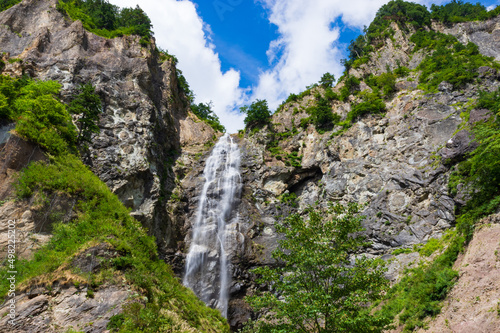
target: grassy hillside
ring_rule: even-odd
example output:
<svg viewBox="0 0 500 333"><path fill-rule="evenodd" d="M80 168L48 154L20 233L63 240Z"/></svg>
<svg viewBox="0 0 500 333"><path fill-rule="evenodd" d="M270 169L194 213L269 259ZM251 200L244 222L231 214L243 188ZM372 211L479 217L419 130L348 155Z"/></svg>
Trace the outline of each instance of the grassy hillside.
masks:
<svg viewBox="0 0 500 333"><path fill-rule="evenodd" d="M181 285L167 264L158 258L156 243L139 222L132 218L117 197L80 161L75 144L76 131L66 107L57 97L61 85L54 81L39 82L28 79L13 79L1 75L0 80L0 117L17 122L16 131L26 139L39 145L47 152L50 162L34 162L21 172L15 185L15 199L30 203L35 214L43 212L47 229L53 234L50 242L37 251L31 260L17 260L16 265L18 291L27 290L32 284L43 285L49 291L53 283L65 272L74 279L73 284L86 286L88 298L102 286L111 284L122 285L124 280L131 289L136 291L137 296L125 305L123 313L112 318L110 328L122 332L159 332L182 331L221 332L228 332L228 325L218 311L208 308L189 290ZM98 244L105 244L119 255L106 260L98 270L84 273L75 266L74 260L77 255ZM0 298L5 299L9 288L9 280L3 279L0 283ZM70 204L61 209L53 206L54 199ZM0 269L0 276L4 276L7 270L6 266ZM63 216L73 216L69 222L64 222Z"/></svg>

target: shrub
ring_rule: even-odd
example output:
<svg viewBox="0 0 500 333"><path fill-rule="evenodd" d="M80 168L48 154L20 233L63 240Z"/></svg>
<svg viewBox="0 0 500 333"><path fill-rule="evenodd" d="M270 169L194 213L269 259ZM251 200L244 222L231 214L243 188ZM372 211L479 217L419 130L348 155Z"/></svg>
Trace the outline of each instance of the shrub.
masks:
<svg viewBox="0 0 500 333"><path fill-rule="evenodd" d="M384 101L382 100L377 92L371 93L365 93L363 96L363 101L357 104L352 105L351 110L347 115L346 120L348 123L352 123L358 118L366 114L375 114L384 112L386 108Z"/></svg>
<svg viewBox="0 0 500 333"><path fill-rule="evenodd" d="M269 110L268 105L266 100L258 100L254 102L249 106L244 106L240 108L240 112L245 113L246 115L244 122L247 129L260 128L270 123L271 115Z"/></svg>
<svg viewBox="0 0 500 333"><path fill-rule="evenodd" d="M191 109L196 116L200 119L204 121L212 127L215 131L225 133L225 127L221 124L217 115L213 112L212 107L212 102L206 103L192 104Z"/></svg>
<svg viewBox="0 0 500 333"><path fill-rule="evenodd" d="M70 116L64 104L57 100L55 96L59 93L60 84L53 81L31 81L20 90L20 94L12 104L15 109L16 131L29 140L39 144L53 154L58 155L74 149L77 137L75 128L73 124Z"/></svg>
<svg viewBox="0 0 500 333"><path fill-rule="evenodd" d="M95 89L91 83L87 83L80 86L78 90L79 93L73 96L68 109L69 112L80 116L77 121L79 129L77 140L77 144L82 144L86 147L86 143L90 143L93 135L100 132L99 123L99 116L102 111L101 101L99 96L95 91Z"/></svg>
<svg viewBox="0 0 500 333"><path fill-rule="evenodd" d="M20 0L1 0L0 3L0 11L3 11L15 5L20 2L22 1Z"/></svg>

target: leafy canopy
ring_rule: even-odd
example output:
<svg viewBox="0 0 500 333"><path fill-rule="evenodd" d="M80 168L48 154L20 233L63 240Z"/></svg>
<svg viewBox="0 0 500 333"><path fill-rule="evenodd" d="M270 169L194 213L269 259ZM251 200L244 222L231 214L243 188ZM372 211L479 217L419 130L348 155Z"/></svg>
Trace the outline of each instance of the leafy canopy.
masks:
<svg viewBox="0 0 500 333"><path fill-rule="evenodd" d="M271 117L271 113L268 107L267 100L257 100L249 106L244 106L240 108L240 112L247 114L244 120L245 127L249 129L262 127L270 122Z"/></svg>
<svg viewBox="0 0 500 333"><path fill-rule="evenodd" d="M78 89L79 93L73 97L73 99L70 103L69 108L69 112L74 114L81 115L77 121L79 129L77 140L77 144L84 144L91 143L92 135L100 132L99 123L99 116L102 111L101 101L92 84L90 82L82 85Z"/></svg>
<svg viewBox="0 0 500 333"><path fill-rule="evenodd" d="M208 103L191 104L191 108L194 114L200 119L204 121L212 127L215 131L225 133L225 127L221 124L219 119L212 109L212 102Z"/></svg>
<svg viewBox="0 0 500 333"><path fill-rule="evenodd" d="M290 215L282 224L276 224L276 230L286 237L279 242L279 248L273 252L273 257L278 261L278 265L272 267L268 266L258 268L253 271L259 276L258 283L267 283L273 290L247 299L256 310L266 310L267 314L263 320L258 323L254 329L260 332L381 332L389 323L385 317L371 315L367 305L378 298L387 285L387 281L384 277L384 262L379 259L369 259L364 256L354 255L367 245L359 232L363 230L360 223L364 217L359 215L359 207L356 203L347 206L337 205L332 207L330 220L323 218L319 212L309 209L309 218L306 220L298 214Z"/></svg>
<svg viewBox="0 0 500 333"><path fill-rule="evenodd" d="M54 155L62 154L75 149L76 140L77 136L75 127L65 106L57 97L60 91L61 85L54 81L36 81L26 78L16 79L1 75L0 78L0 118L6 119L16 122L16 132L25 138L38 144Z"/></svg>
<svg viewBox="0 0 500 333"><path fill-rule="evenodd" d="M141 44L146 45L153 34L151 21L147 15L138 5L134 8L125 8L121 9L105 0L60 0L58 4L58 10L66 14L72 19L81 21L85 29L98 35L108 38L112 38L125 35L137 35L141 36Z"/></svg>

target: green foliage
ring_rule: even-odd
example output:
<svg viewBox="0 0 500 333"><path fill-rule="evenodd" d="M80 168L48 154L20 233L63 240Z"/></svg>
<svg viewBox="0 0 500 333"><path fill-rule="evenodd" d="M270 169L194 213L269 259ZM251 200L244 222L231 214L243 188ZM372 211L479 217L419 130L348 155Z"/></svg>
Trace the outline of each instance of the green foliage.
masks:
<svg viewBox="0 0 500 333"><path fill-rule="evenodd" d="M285 238L279 241L279 247L272 255L280 265L260 267L253 271L259 276L258 283L267 283L273 289L247 299L256 310L266 309L267 314L254 331L261 332L382 332L389 322L384 316L371 315L367 305L378 298L387 285L387 281L384 277L383 261L369 259L363 256L352 256L367 244L359 234L363 217L358 214L359 207L353 203L347 207L337 205L332 208L330 219L325 219L316 211L309 209L309 217L307 221L298 214L291 215L282 223L275 224L277 232L284 234Z"/></svg>
<svg viewBox="0 0 500 333"><path fill-rule="evenodd" d="M480 91L477 107L482 108L487 108L497 116L486 122L478 123L471 129L475 136L475 140L479 145L471 154L470 152L468 159L458 164L455 170L450 177L449 188L451 194L456 196L459 183L464 185L471 198L464 207L460 208L457 220L457 229L465 236L467 241L471 240L474 229L475 223L481 218L497 211L500 206L500 159L497 157L500 156L500 89L490 93Z"/></svg>
<svg viewBox="0 0 500 333"><path fill-rule="evenodd" d="M200 119L204 121L212 127L215 131L225 133L225 127L221 124L217 115L213 112L212 107L212 102L206 103L192 104L191 109L196 116Z"/></svg>
<svg viewBox="0 0 500 333"><path fill-rule="evenodd" d="M435 91L441 82L446 81L452 84L455 89L467 83L471 82L478 76L477 69L482 66L490 66L497 67L493 63L493 59L480 54L477 45L470 42L465 46L456 40L449 48L438 44L436 50L422 61L418 68L422 73L420 77L421 86L426 90Z"/></svg>
<svg viewBox="0 0 500 333"><path fill-rule="evenodd" d="M25 86L20 89L20 93L16 97L11 103L12 109L10 113L11 119L16 121L16 131L22 136L40 145L45 148L54 155L59 155L74 150L77 136L76 131L65 105L56 98L62 85L54 81L29 81Z"/></svg>
<svg viewBox="0 0 500 333"><path fill-rule="evenodd" d="M288 192L283 194L282 194L279 199L281 203L285 204L291 207L298 208L297 196L295 192L289 193Z"/></svg>
<svg viewBox="0 0 500 333"><path fill-rule="evenodd" d="M334 81L335 83L335 79L334 75L328 72L324 74L319 82L319 84L324 88L332 88Z"/></svg>
<svg viewBox="0 0 500 333"><path fill-rule="evenodd" d="M317 130L322 131L327 131L332 129L334 125L340 121L340 115L332 113L332 108L330 103L328 99L324 98L319 94L314 97L316 97L316 105L311 107L307 109L307 113L311 115L309 119L315 126Z"/></svg>
<svg viewBox="0 0 500 333"><path fill-rule="evenodd" d="M396 74L391 72L387 72L382 74L378 76L373 76L372 74L366 79L366 83L373 89L381 90L385 97L388 97L396 91L396 78L397 78Z"/></svg>
<svg viewBox="0 0 500 333"><path fill-rule="evenodd" d="M20 2L22 1L20 0L0 0L0 11L3 11L15 5Z"/></svg>
<svg viewBox="0 0 500 333"><path fill-rule="evenodd" d="M52 225L53 235L50 241L36 252L32 260L18 260L16 266L18 283L27 283L34 278L52 273L64 265L70 265L75 255L92 244L109 243L120 255L109 262L107 270L111 270L111 277L117 273L123 274L127 282L135 290L140 290L146 300L135 312L126 308L122 317L113 319L114 328L119 327L121 332L152 332L167 331L168 327L165 323L168 317L163 311L173 311L184 321L200 331L229 332L227 324L218 311L207 308L195 295L180 284L167 264L158 258L154 237L149 236L141 224L130 216L128 209L123 206L115 194L111 193L107 186L73 155L58 156L52 164L40 162L30 164L20 176L15 190L19 199L39 198L43 204L42 211L50 210L50 198L57 196L66 197L75 202L74 213L75 219L66 223L61 222ZM9 288L6 280L0 282L0 296L5 298ZM92 288L99 286L92 284Z"/></svg>
<svg viewBox="0 0 500 333"><path fill-rule="evenodd" d="M443 254L435 258L433 262L428 265L423 264L406 272L400 282L392 287L388 292L385 297L382 308L378 312L385 316L394 318L399 314L399 322L404 325L403 332L412 332L416 327L424 328L424 319L429 316L435 316L440 313L442 302L455 283L459 273L452 269L454 263L460 251L463 250L463 237L454 237ZM426 253L431 251L431 246L429 249Z"/></svg>
<svg viewBox="0 0 500 333"><path fill-rule="evenodd" d="M268 105L266 100L257 100L249 106L244 106L240 108L240 112L245 113L246 115L244 122L246 128L249 129L256 128L260 128L270 123L271 118L271 114L269 110Z"/></svg>
<svg viewBox="0 0 500 333"><path fill-rule="evenodd" d="M437 239L433 238L431 238L422 248L418 250L419 254L423 256L428 257L434 253L438 250L443 248L443 245L441 241Z"/></svg>
<svg viewBox="0 0 500 333"><path fill-rule="evenodd" d="M406 77L410 73L410 69L404 66L400 66L398 63L398 67L394 70L394 75L395 73L397 77Z"/></svg>
<svg viewBox="0 0 500 333"><path fill-rule="evenodd" d="M344 86L341 88L340 93L340 101L346 101L351 94L353 94L359 90L359 86L361 82L357 77L352 76L348 76L345 80L344 82Z"/></svg>
<svg viewBox="0 0 500 333"><path fill-rule="evenodd" d="M297 128L293 127L291 131L284 132L280 133L271 133L272 139L266 146L266 150L270 152L272 156L276 157L276 159L281 160L285 163L285 165L297 168L301 168L302 155L298 155L298 152L295 151L290 153L285 153L279 145L279 141L284 140L298 133Z"/></svg>
<svg viewBox="0 0 500 333"><path fill-rule="evenodd" d="M378 114L383 112L386 110L386 106L383 100L382 100L377 92L369 93L364 91L362 98L363 101L357 104L353 104L351 107L351 111L347 114L346 120L349 124L354 122L358 118L366 114Z"/></svg>
<svg viewBox="0 0 500 333"><path fill-rule="evenodd" d="M159 57L161 63L162 61L162 63L167 60L172 60L173 64L177 66L178 60L175 56L170 54L165 50L161 49L163 48L158 47L157 50Z"/></svg>
<svg viewBox="0 0 500 333"><path fill-rule="evenodd" d="M432 19L440 21L444 23L445 25L450 26L455 23L462 22L470 21L483 20L487 18L488 14L486 8L481 4L479 2L475 4L465 2L458 0L453 0L445 5L431 5Z"/></svg>
<svg viewBox="0 0 500 333"><path fill-rule="evenodd" d="M436 32L431 30L432 31L418 31L411 36L409 40L416 44L412 52L415 52L421 49L435 50L439 47L448 47L456 43L457 39L453 36L448 34L444 34L440 32Z"/></svg>
<svg viewBox="0 0 500 333"><path fill-rule="evenodd" d="M77 140L77 144L86 146L87 143L90 143L93 135L100 132L99 123L99 116L102 111L101 101L99 96L95 91L95 89L90 82L80 86L78 90L78 94L73 96L68 108L69 112L80 116L77 121L79 129Z"/></svg>
<svg viewBox="0 0 500 333"><path fill-rule="evenodd" d="M138 6L135 8L125 8L121 9L105 0L60 0L57 7L59 11L65 13L73 20L80 20L86 30L107 38L112 38L125 35L137 35L141 36L141 45L149 44L149 39L153 36L151 21L144 11Z"/></svg>
<svg viewBox="0 0 500 333"><path fill-rule="evenodd" d="M195 96L193 92L192 92L188 83L181 70L177 69L176 73L177 77L178 87L181 91L183 91L190 105L192 106L194 101Z"/></svg>

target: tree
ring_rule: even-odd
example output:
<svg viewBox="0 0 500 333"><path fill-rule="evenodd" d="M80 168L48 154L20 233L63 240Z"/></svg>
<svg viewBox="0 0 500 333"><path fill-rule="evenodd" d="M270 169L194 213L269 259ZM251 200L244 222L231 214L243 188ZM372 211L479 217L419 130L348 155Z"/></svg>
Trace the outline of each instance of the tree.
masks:
<svg viewBox="0 0 500 333"><path fill-rule="evenodd" d="M247 115L244 121L246 128L255 128L264 126L270 122L271 114L269 110L268 105L266 100L258 100L254 102L249 106L244 106L240 108L240 112L244 113Z"/></svg>
<svg viewBox="0 0 500 333"><path fill-rule="evenodd" d="M218 117L212 109L213 105L212 102L207 103L192 104L191 109L196 116L207 123L216 131L221 132L225 132L225 128L220 122Z"/></svg>
<svg viewBox="0 0 500 333"><path fill-rule="evenodd" d="M320 85L325 88L330 88L332 87L335 80L335 79L334 75L328 72L324 74L323 75L320 81Z"/></svg>
<svg viewBox="0 0 500 333"><path fill-rule="evenodd" d="M80 115L79 119L77 120L79 132L78 130L77 144L83 144L90 143L94 133L99 133L100 129L98 125L99 119L99 115L102 111L101 101L98 95L96 94L95 89L91 83L87 83L80 86L78 90L79 94L75 95L69 106L69 111L74 114Z"/></svg>
<svg viewBox="0 0 500 333"><path fill-rule="evenodd" d="M260 276L257 283L266 283L272 290L247 299L256 310L266 310L267 315L253 328L260 332L380 332L391 322L388 318L370 314L369 306L372 301L377 300L389 282L384 278L384 262L380 259L369 259L364 256L356 255L367 244L359 234L362 229L361 222L364 217L359 215L359 207L356 203L347 206L338 205L331 207L331 219L325 219L316 211L309 209L309 217L307 221L298 214L291 215L282 223L276 225L276 230L286 237L279 242L279 248L273 252L273 258L277 260L277 265L257 268L253 272Z"/></svg>

